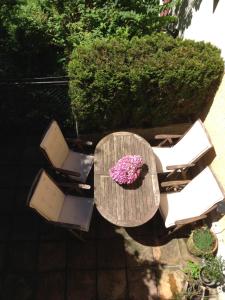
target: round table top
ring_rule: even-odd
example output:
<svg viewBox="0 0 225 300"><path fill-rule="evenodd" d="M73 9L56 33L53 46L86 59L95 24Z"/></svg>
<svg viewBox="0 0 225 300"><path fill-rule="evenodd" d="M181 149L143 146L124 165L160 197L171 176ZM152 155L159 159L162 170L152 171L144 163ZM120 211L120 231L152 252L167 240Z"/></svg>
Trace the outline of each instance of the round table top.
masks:
<svg viewBox="0 0 225 300"><path fill-rule="evenodd" d="M96 206L102 216L112 223L119 226L130 227L142 225L153 217L159 207L160 199L160 194L159 190L155 159L151 146L145 139L131 132L115 132L104 137L96 146L94 160L94 194ZM116 183L109 175L109 170L119 159L126 155L140 155L143 159L144 163L141 175L132 185L122 186Z"/></svg>

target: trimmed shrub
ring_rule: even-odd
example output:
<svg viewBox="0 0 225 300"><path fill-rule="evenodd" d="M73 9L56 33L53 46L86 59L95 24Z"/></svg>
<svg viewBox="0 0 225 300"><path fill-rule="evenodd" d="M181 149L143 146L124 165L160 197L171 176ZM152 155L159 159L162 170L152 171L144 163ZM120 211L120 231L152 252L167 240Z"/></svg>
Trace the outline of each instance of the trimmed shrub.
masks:
<svg viewBox="0 0 225 300"><path fill-rule="evenodd" d="M187 40L175 39L163 33L157 34L140 38L136 37L130 40L120 38L102 39L83 43L74 50L69 66L70 88L70 94L73 111L83 131L93 131L108 130L132 127L158 126L187 120L196 116L202 109L207 101L213 96L220 81L224 70L224 65L220 54L220 50L208 43Z"/></svg>

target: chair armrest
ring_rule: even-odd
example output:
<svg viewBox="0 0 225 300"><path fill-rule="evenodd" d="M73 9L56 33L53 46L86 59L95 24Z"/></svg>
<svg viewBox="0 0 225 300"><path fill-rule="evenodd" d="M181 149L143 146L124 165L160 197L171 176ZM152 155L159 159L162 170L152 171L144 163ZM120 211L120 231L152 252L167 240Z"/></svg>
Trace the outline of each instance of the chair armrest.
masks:
<svg viewBox="0 0 225 300"><path fill-rule="evenodd" d="M90 190L91 188L91 186L87 184L84 184L72 182L60 182L62 183L58 183L58 185L65 188L76 189L76 190L79 189Z"/></svg>
<svg viewBox="0 0 225 300"><path fill-rule="evenodd" d="M91 188L91 186L87 184L83 184L72 182L62 182L57 184L62 188L66 190L66 193L70 194L71 193L76 192L80 195L83 195L83 191L86 190L90 190Z"/></svg>
<svg viewBox="0 0 225 300"><path fill-rule="evenodd" d="M66 138L66 140L69 144L74 145L79 147L80 146L93 146L93 142L91 141L85 141L78 138Z"/></svg>
<svg viewBox="0 0 225 300"><path fill-rule="evenodd" d="M217 204L217 212L221 214L221 215L225 215L225 201L223 200L218 203Z"/></svg>
<svg viewBox="0 0 225 300"><path fill-rule="evenodd" d="M195 164L194 163L190 163L190 164L174 165L171 165L166 167L167 170L173 170L184 169L195 166Z"/></svg>
<svg viewBox="0 0 225 300"><path fill-rule="evenodd" d="M166 169L172 171L168 173L166 177L168 178L169 177L176 173L176 175L179 173L181 173L182 178L185 179L186 179L186 174L188 170L188 168L195 166L195 164L191 163L192 164L175 165L167 166Z"/></svg>
<svg viewBox="0 0 225 300"><path fill-rule="evenodd" d="M160 184L162 188L165 188L166 192L178 192L182 190L191 180L178 180L174 181L169 181L163 182Z"/></svg>
<svg viewBox="0 0 225 300"><path fill-rule="evenodd" d="M195 222L206 218L207 216L206 214L202 214L202 215L196 217L184 219L182 220L178 220L174 223L177 225L182 225Z"/></svg>
<svg viewBox="0 0 225 300"><path fill-rule="evenodd" d="M79 182L78 187L82 189L89 190L91 189L91 186L87 184L84 184L80 183Z"/></svg>
<svg viewBox="0 0 225 300"><path fill-rule="evenodd" d="M60 172L61 174L74 176L75 177L79 177L82 175L78 172L68 170L60 169L61 168L56 168L56 171Z"/></svg>
<svg viewBox="0 0 225 300"><path fill-rule="evenodd" d="M191 180L178 180L174 181L169 181L163 182L161 183L161 187L166 187L175 186L184 185L188 184Z"/></svg>
<svg viewBox="0 0 225 300"><path fill-rule="evenodd" d="M93 143L92 141L85 141L78 138L67 138L66 140L70 148L74 151L76 151L84 153L89 154L90 151L92 151Z"/></svg>
<svg viewBox="0 0 225 300"><path fill-rule="evenodd" d="M167 135L169 134L158 134L160 135L156 135L153 137L157 140L162 140L158 145L159 148L161 146L168 142L170 146L171 145L174 144L173 139L178 139L183 135L177 135L173 134Z"/></svg>
<svg viewBox="0 0 225 300"><path fill-rule="evenodd" d="M172 138L176 139L181 137L183 135L173 134L158 134L160 135L155 135L154 138L157 139L164 139L171 138L174 139Z"/></svg>

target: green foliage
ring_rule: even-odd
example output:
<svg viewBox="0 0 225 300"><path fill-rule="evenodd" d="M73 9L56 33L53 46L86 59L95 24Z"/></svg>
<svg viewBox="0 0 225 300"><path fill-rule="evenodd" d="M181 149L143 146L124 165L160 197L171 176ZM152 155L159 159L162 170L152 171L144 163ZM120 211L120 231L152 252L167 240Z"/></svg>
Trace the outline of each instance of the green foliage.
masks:
<svg viewBox="0 0 225 300"><path fill-rule="evenodd" d="M214 242L214 238L209 228L205 227L203 228L199 228L193 231L193 239L195 246L199 249L204 252L210 251L212 249Z"/></svg>
<svg viewBox="0 0 225 300"><path fill-rule="evenodd" d="M26 76L60 73L64 70L71 52L76 46L87 39L94 39L97 37L124 36L130 38L134 36L140 36L164 29L170 22L174 21L174 17L159 17L159 13L163 9L163 5L159 5L159 0L144 1L110 0L107 1L97 0L13 0L1 0L0 13L0 55L4 56L5 65L0 65L0 77L17 75ZM175 0L174 1L167 5L175 5Z"/></svg>
<svg viewBox="0 0 225 300"><path fill-rule="evenodd" d="M199 279L199 278L201 267L199 264L192 261L188 261L186 266L183 270L184 272L188 277L189 278L196 280Z"/></svg>
<svg viewBox="0 0 225 300"><path fill-rule="evenodd" d="M224 273L223 273L225 269L225 261L221 256L215 257L212 255L208 255L205 259L205 264L202 271L203 272L203 276L208 279L208 280L213 282L220 283L220 284L224 282Z"/></svg>
<svg viewBox="0 0 225 300"><path fill-rule="evenodd" d="M174 39L162 33L139 38L135 37L130 40L119 37L91 40L87 40L76 48L73 53L69 65L70 87L70 94L74 112L84 130L104 130L133 127L157 126L186 120L201 111L204 104L214 93L224 71L223 61L220 56L220 51L208 43L196 42L189 40Z"/></svg>

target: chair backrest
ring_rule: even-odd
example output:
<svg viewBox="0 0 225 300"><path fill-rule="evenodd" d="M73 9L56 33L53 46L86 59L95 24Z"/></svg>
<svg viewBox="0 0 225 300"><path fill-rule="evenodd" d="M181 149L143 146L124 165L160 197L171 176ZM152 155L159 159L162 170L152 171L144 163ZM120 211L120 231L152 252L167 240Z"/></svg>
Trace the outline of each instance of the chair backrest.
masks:
<svg viewBox="0 0 225 300"><path fill-rule="evenodd" d="M165 225L167 228L176 224L176 223L183 224L183 225L194 221L202 217L215 207L216 204L224 199L224 192L218 183L214 175L209 167L206 167L203 171L196 176L182 191L178 192L165 194L161 194L160 211L165 221Z"/></svg>
<svg viewBox="0 0 225 300"><path fill-rule="evenodd" d="M178 163L182 160L182 164L187 164L195 162L198 159L207 151L213 146L208 135L204 126L204 125L200 119L198 119L192 126L177 143L172 148L172 154L174 158L175 162L177 159Z"/></svg>
<svg viewBox="0 0 225 300"><path fill-rule="evenodd" d="M175 209L177 213L178 220L194 217L200 216L200 215L205 213L212 207L217 203L224 199L224 192L220 186L210 168L207 167L197 175L181 192L175 193L177 196L174 204L179 204Z"/></svg>
<svg viewBox="0 0 225 300"><path fill-rule="evenodd" d="M52 165L56 168L61 168L69 153L69 148L65 139L59 126L55 120L53 120L50 125L45 134L40 145L40 147Z"/></svg>
<svg viewBox="0 0 225 300"><path fill-rule="evenodd" d="M28 198L28 205L35 210L46 219L53 222L58 222L61 211L64 203L65 195L42 168L37 175L30 190Z"/></svg>

